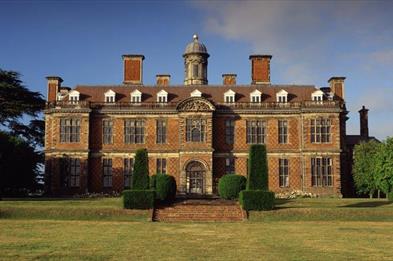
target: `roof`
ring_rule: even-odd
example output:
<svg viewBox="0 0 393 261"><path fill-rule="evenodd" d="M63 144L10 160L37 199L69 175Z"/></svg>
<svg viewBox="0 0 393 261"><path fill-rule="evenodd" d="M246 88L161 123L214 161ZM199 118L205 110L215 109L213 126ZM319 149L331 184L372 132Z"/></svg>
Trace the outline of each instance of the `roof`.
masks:
<svg viewBox="0 0 393 261"><path fill-rule="evenodd" d="M351 146L358 144L363 141L365 141L363 142L373 140L379 142L381 142L376 138L371 136L367 138L365 138L359 135L346 135L346 136L345 140L347 145L353 145Z"/></svg>
<svg viewBox="0 0 393 261"><path fill-rule="evenodd" d="M236 102L250 102L250 93L257 90L262 92L262 102L276 102L276 93L283 89L288 92L288 102L299 102L309 100L311 100L311 94L317 89L312 85L204 85L170 86L156 86L134 85L121 85L95 86L79 85L74 89L80 91L80 100L82 101L101 102L104 98L104 93L110 90L116 91L117 102L130 102L131 92L137 90L142 93L142 102L156 102L157 93L164 89L168 94L168 102L179 102L191 96L191 92L198 90L202 93L202 97L214 102L223 103L224 102L224 93L230 90L234 91L236 94Z"/></svg>

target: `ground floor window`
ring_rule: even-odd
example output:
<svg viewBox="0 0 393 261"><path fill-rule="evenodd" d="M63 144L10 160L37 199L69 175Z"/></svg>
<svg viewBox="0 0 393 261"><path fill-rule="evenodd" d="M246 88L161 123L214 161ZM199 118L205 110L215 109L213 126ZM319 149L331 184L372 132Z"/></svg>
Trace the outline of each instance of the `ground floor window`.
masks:
<svg viewBox="0 0 393 261"><path fill-rule="evenodd" d="M289 187L289 174L288 163L288 159L279 159L279 186L282 187Z"/></svg>
<svg viewBox="0 0 393 261"><path fill-rule="evenodd" d="M63 183L64 188L65 187L80 187L80 178L81 170L80 159L76 158L62 158L60 163L61 167L61 171Z"/></svg>
<svg viewBox="0 0 393 261"><path fill-rule="evenodd" d="M311 170L312 182L312 186L321 187L331 186L333 185L332 174L332 159L328 157L317 157L315 158L311 158Z"/></svg>
<svg viewBox="0 0 393 261"><path fill-rule="evenodd" d="M232 157L230 157L225 159L225 174L234 174L235 172L235 159Z"/></svg>
<svg viewBox="0 0 393 261"><path fill-rule="evenodd" d="M158 158L156 161L156 174L167 174L167 169L166 171L167 166L167 163L165 158Z"/></svg>
<svg viewBox="0 0 393 261"><path fill-rule="evenodd" d="M106 187L112 187L112 159L103 159L103 186Z"/></svg>
<svg viewBox="0 0 393 261"><path fill-rule="evenodd" d="M124 187L127 188L131 188L132 186L131 181L132 183L131 177L132 179L133 169L134 165L133 158L125 158L124 161L124 165L123 169L124 173Z"/></svg>

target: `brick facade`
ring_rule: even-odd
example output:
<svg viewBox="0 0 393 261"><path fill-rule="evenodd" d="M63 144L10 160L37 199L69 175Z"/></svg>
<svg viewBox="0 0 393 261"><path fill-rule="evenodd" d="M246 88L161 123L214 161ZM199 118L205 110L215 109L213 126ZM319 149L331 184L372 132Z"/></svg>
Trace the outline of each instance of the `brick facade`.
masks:
<svg viewBox="0 0 393 261"><path fill-rule="evenodd" d="M270 84L270 55L256 55L250 56L252 64L252 85L236 85L236 74L228 74L222 85L214 86L189 84L182 86L169 86L160 82L154 86L143 86L142 81L142 55L124 55L124 84L119 86L78 86L74 89L80 94L78 101L71 101L67 95L54 100L53 85L54 77L48 78L48 103L45 113L46 134L45 139L46 173L49 178L48 189L54 194L70 194L92 192L120 192L125 188L124 159L133 159L137 149L146 148L149 154L149 175L155 175L157 167L157 159L166 159L166 173L175 176L178 188L178 193L187 194L196 186L201 189L197 193L208 194L217 193L218 179L226 174L226 161L230 158L234 158L234 172L247 177L247 161L249 145L247 141L247 122L254 121L263 122L265 126L264 142L267 146L269 171L269 188L276 192L288 192L294 190L299 190L326 195L341 195L341 177L345 175L342 162L345 149L345 128L346 112L343 100L343 88L338 88L338 96L332 96L331 89L325 92L323 101L311 101L312 93L319 89L313 86L274 85ZM312 184L311 165L312 158L327 158L330 165L319 167L329 172L329 184L318 185ZM311 142L311 119L329 119L329 141L321 143ZM131 120L143 122L143 143L126 142L125 123ZM79 159L72 173L80 178L77 187L66 177L60 163L64 159ZM288 163L288 185L280 188L279 179L279 159L286 159ZM164 120L166 130L166 140L162 143L157 142L157 120ZM226 133L226 120L234 120L233 132L234 140L232 144L227 144ZM279 143L279 121L285 121L287 128L286 143ZM104 143L103 120L111 122L111 142ZM75 119L79 125L67 129L61 125L64 119ZM276 101L276 94L283 90L289 94L286 102ZM203 127L186 128L188 119L203 122ZM233 103L225 103L224 94L230 90L236 95ZM104 180L104 160L111 159L110 167L106 166L106 177L110 176L111 184ZM116 95L114 101L105 103L105 94L110 90ZM141 99L137 102L131 100L131 92L141 93ZM158 101L157 92L168 93L165 102ZM262 93L258 102L251 100L250 93ZM61 130L71 137L66 141L61 139ZM196 49L191 46L191 50L206 52L206 48L200 46ZM343 76L335 78L343 86ZM193 162L199 162L197 167L191 168ZM203 52L203 58L207 61L208 54ZM203 140L187 140L187 134L190 139L199 138ZM194 37L194 44L198 44L198 39ZM194 73L200 76L196 68Z"/></svg>

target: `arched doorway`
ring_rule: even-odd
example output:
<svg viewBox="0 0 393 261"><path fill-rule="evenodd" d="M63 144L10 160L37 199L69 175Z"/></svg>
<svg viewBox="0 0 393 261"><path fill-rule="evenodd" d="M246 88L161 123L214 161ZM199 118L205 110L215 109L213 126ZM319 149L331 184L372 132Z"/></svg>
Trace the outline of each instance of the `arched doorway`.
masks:
<svg viewBox="0 0 393 261"><path fill-rule="evenodd" d="M192 161L187 165L186 170L186 175L187 193L190 194L204 194L204 182L205 170L206 172L204 165L200 162L196 161Z"/></svg>

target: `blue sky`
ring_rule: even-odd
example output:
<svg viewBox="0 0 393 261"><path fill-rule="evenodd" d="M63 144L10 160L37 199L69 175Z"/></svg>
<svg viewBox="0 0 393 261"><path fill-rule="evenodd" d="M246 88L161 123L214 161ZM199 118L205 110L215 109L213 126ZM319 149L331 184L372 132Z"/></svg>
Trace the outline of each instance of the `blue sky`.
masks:
<svg viewBox="0 0 393 261"><path fill-rule="evenodd" d="M346 95L347 107L350 111L347 129L349 134L359 134L359 122L357 110L364 104L369 108L370 134L382 139L393 134L393 15L393 2L389 1L320 1L215 1L142 1L138 2L112 1L0 1L0 22L2 26L0 40L0 69L20 71L23 80L28 87L46 95L46 75L60 75L64 80L63 85L73 87L77 84L120 84L122 80L122 68L121 55L128 53L144 54L144 84L154 84L155 74L170 73L172 84L181 84L183 79L183 52L186 44L192 40L192 34L197 33L200 39L207 47L210 54L208 72L210 84L221 84L221 74L232 72L238 74L238 83L247 84L251 82L250 63L247 57L251 54L272 54L271 75L273 84L313 84L319 87L327 86L327 80L332 76L346 76Z"/></svg>

